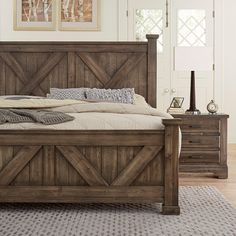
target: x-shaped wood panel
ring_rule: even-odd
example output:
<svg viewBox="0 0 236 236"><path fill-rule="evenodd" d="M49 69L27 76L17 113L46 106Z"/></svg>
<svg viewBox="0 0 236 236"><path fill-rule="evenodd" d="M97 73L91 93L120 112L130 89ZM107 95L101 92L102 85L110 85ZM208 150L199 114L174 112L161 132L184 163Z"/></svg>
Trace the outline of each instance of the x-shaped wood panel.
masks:
<svg viewBox="0 0 236 236"><path fill-rule="evenodd" d="M75 169L83 178L90 186L107 186L109 185L105 179L101 175L91 164L86 158L76 147L72 146L57 146L57 148L63 155L66 159ZM130 185L153 159L155 158L162 148L162 146L145 146L128 165L113 182L111 185L116 186L126 186Z"/></svg>
<svg viewBox="0 0 236 236"><path fill-rule="evenodd" d="M40 150L41 146L25 146L21 148L21 149L14 157L3 169L0 173L0 186L3 185L3 186L8 185L13 181L16 177L24 168L27 164L27 163L31 161L31 160L37 153Z"/></svg>
<svg viewBox="0 0 236 236"><path fill-rule="evenodd" d="M148 164L154 159L161 150L164 147L160 146L145 146L127 166L113 182L111 185L116 186L127 186L131 184L143 171Z"/></svg>
<svg viewBox="0 0 236 236"><path fill-rule="evenodd" d="M141 53L135 53L127 59L123 65L117 70L113 76L108 75L105 70L103 70L100 66L89 54L85 53L77 53L77 54L85 64L93 73L102 84L103 84L104 88L114 88L119 82L121 80L136 66L140 63L145 56L145 54Z"/></svg>
<svg viewBox="0 0 236 236"><path fill-rule="evenodd" d="M65 53L54 53L46 60L38 71L33 74L28 74L17 61L10 53L0 52L0 56L4 62L8 65L18 78L20 79L24 86L23 87L20 91L19 94L31 94L37 87L37 91L44 97L45 93L40 86L40 84L50 72L61 60L65 55Z"/></svg>
<svg viewBox="0 0 236 236"><path fill-rule="evenodd" d="M75 169L84 179L90 186L108 186L108 184L104 179L92 165L88 162L86 158L76 147L72 146L57 146L57 148L63 155L66 159Z"/></svg>

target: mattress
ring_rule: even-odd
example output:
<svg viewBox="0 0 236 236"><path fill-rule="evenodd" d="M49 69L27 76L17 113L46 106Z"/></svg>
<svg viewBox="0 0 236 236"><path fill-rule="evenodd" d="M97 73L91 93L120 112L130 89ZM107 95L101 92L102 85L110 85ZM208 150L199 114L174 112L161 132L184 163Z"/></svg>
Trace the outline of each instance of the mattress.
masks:
<svg viewBox="0 0 236 236"><path fill-rule="evenodd" d="M137 114L124 114L110 113L90 112L85 113L66 113L76 118L72 121L66 122L61 124L51 125L45 125L37 123L23 123L11 124L7 123L0 125L0 129L5 130L11 130L15 129L20 130L44 129L57 130L163 130L164 128L162 121L162 117L145 115Z"/></svg>

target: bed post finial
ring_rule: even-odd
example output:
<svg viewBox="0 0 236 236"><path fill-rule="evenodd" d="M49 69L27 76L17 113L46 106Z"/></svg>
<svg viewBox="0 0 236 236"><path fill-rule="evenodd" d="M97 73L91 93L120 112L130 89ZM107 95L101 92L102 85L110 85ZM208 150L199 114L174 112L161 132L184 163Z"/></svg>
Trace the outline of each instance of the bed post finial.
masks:
<svg viewBox="0 0 236 236"><path fill-rule="evenodd" d="M147 34L146 37L148 41L148 52L147 50L148 58L148 69L147 73L148 79L148 85L147 98L148 102L152 107L156 107L157 105L156 106L157 87L157 40L159 37L159 35L153 34Z"/></svg>

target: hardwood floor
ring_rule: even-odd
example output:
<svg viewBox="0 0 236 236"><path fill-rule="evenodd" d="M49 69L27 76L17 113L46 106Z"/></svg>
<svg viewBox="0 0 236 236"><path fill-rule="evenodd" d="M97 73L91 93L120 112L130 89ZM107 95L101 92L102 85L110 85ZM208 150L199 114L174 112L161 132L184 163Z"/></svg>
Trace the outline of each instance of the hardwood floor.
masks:
<svg viewBox="0 0 236 236"><path fill-rule="evenodd" d="M180 185L183 186L199 186L203 185L214 186L232 203L235 208L236 208L236 144L230 144L228 147L228 160L229 174L229 178L225 180L214 178L210 175L189 174L185 173L180 175Z"/></svg>

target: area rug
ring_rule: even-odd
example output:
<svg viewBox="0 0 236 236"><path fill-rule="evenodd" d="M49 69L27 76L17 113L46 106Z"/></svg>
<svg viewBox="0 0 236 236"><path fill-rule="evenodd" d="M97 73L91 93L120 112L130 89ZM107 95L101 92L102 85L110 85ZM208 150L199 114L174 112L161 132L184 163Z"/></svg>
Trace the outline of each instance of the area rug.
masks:
<svg viewBox="0 0 236 236"><path fill-rule="evenodd" d="M219 192L215 187L180 187L180 196L181 216L167 216L161 215L160 210L161 209L159 204L76 204L0 204L0 236L37 236L98 236L152 236L156 235L171 236L179 235L180 236L194 236L223 235L230 236L236 235L236 211Z"/></svg>

